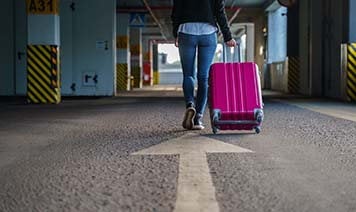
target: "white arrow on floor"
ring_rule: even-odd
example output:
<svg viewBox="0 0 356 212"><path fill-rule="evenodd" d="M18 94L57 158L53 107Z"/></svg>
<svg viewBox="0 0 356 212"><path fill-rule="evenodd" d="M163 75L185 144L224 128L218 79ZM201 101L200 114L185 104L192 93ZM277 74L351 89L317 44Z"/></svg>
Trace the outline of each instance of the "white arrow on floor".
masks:
<svg viewBox="0 0 356 212"><path fill-rule="evenodd" d="M212 212L219 211L218 204L215 197L215 189L213 185L208 166L206 153L251 153L253 151L230 144L224 143L220 141L194 134L189 134L182 137L164 142L160 144L135 153L132 155L172 155L179 154L180 158L178 184L177 198L175 212L206 211Z"/></svg>

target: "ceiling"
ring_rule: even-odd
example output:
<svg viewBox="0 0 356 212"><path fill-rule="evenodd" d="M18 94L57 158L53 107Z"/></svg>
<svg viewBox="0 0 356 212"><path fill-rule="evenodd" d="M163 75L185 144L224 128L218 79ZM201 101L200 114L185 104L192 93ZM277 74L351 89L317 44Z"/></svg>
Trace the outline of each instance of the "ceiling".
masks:
<svg viewBox="0 0 356 212"><path fill-rule="evenodd" d="M143 36L148 36L158 40L158 39L162 39L170 41L173 40L171 26L171 19L170 19L173 0L117 0L118 10L119 13L145 13L145 26L143 29ZM264 8L275 0L225 0L226 8L226 12L229 20L233 23L244 21L244 22L248 21L252 22L256 16L263 14Z"/></svg>

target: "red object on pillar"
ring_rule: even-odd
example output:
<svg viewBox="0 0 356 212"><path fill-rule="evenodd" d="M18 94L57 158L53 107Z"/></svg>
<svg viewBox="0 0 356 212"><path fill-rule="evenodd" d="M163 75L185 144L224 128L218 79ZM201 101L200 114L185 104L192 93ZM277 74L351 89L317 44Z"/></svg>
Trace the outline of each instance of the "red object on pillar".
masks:
<svg viewBox="0 0 356 212"><path fill-rule="evenodd" d="M146 85L151 85L152 78L151 63L147 62L146 61L143 65L143 84Z"/></svg>

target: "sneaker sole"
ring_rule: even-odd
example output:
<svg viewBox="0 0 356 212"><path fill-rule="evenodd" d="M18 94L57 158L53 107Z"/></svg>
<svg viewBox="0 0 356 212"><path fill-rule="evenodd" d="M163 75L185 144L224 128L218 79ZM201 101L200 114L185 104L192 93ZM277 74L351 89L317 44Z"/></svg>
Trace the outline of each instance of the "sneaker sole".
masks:
<svg viewBox="0 0 356 212"><path fill-rule="evenodd" d="M194 108L188 108L185 113L185 116L182 124L183 128L190 130L192 129L194 125L194 120L193 122L195 115L196 112Z"/></svg>
<svg viewBox="0 0 356 212"><path fill-rule="evenodd" d="M203 130L206 128L204 126L200 125L194 125L192 129L195 130Z"/></svg>

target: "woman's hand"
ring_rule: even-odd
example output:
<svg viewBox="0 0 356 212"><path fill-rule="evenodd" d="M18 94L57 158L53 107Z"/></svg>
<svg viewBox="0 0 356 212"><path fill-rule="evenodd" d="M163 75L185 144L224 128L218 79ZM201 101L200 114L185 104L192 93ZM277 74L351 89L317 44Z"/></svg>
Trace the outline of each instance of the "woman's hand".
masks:
<svg viewBox="0 0 356 212"><path fill-rule="evenodd" d="M237 44L235 40L236 39L231 39L231 40L226 42L226 45L229 47L235 47Z"/></svg>
<svg viewBox="0 0 356 212"><path fill-rule="evenodd" d="M176 38L175 41L175 46L178 47L179 46L178 42L178 38Z"/></svg>

